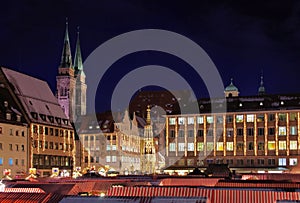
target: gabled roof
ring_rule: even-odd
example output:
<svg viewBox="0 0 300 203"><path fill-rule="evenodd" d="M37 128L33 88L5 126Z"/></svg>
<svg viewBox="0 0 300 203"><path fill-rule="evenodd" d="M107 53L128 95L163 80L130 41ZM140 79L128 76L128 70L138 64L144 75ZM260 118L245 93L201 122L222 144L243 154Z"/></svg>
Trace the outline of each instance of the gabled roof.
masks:
<svg viewBox="0 0 300 203"><path fill-rule="evenodd" d="M30 76L2 67L1 69L3 73L7 79L13 91L18 98L22 105L26 113L28 118L33 122L43 123L53 125L66 126L71 127L69 122L64 123L64 121L68 121L68 119L64 113L61 107L58 103L57 98L53 94L50 88L46 82ZM53 122L51 122L52 119L49 118L53 118Z"/></svg>

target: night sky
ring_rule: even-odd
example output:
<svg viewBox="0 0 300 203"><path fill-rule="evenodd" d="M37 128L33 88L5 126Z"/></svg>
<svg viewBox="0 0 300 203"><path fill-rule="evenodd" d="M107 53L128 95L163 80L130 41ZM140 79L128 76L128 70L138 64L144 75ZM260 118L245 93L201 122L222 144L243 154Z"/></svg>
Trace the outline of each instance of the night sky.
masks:
<svg viewBox="0 0 300 203"><path fill-rule="evenodd" d="M256 95L262 70L267 93L300 93L299 81L300 67L300 2L296 0L268 1L216 1L212 0L202 1L152 1L130 0L75 1L67 0L47 1L33 0L2 1L0 16L0 65L37 77L47 81L55 92L55 78L60 60L62 50L65 25L65 17L69 18L69 32L73 58L75 53L76 28L80 25L80 36L82 52L84 60L96 48L105 41L115 36L132 30L153 28L169 30L184 35L199 44L208 54L219 70L225 86L229 85L230 77L234 77L234 84L239 88L241 95ZM153 63L173 66L180 71L186 68L182 62L167 55L148 52L146 53L139 53L135 56L129 56L117 62L108 75L110 83L101 94L110 94L119 79L131 68ZM196 91L198 95L205 97L207 93L203 84Z"/></svg>

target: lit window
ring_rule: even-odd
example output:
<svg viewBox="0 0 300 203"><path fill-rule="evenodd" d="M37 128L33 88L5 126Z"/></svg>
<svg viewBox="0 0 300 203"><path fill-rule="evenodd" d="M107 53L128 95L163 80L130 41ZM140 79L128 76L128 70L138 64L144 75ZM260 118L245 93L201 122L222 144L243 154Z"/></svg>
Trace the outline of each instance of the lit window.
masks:
<svg viewBox="0 0 300 203"><path fill-rule="evenodd" d="M279 126L279 135L285 136L286 134L286 127L284 126Z"/></svg>
<svg viewBox="0 0 300 203"><path fill-rule="evenodd" d="M111 148L114 152L117 148L116 145L112 145L112 148Z"/></svg>
<svg viewBox="0 0 300 203"><path fill-rule="evenodd" d="M212 151L213 149L213 142L207 142L207 151Z"/></svg>
<svg viewBox="0 0 300 203"><path fill-rule="evenodd" d="M112 161L114 164L117 160L116 156L112 156Z"/></svg>
<svg viewBox="0 0 300 203"><path fill-rule="evenodd" d="M111 150L111 145L109 143L106 147L106 150L109 151Z"/></svg>
<svg viewBox="0 0 300 203"><path fill-rule="evenodd" d="M111 156L106 156L106 161L107 163L111 162Z"/></svg>
<svg viewBox="0 0 300 203"><path fill-rule="evenodd" d="M217 142L217 151L223 151L223 142Z"/></svg>
<svg viewBox="0 0 300 203"><path fill-rule="evenodd" d="M237 150L239 151L243 151L244 147L244 143L242 142L238 142L237 145Z"/></svg>
<svg viewBox="0 0 300 203"><path fill-rule="evenodd" d="M243 115L236 115L236 122L238 123L243 122Z"/></svg>
<svg viewBox="0 0 300 203"><path fill-rule="evenodd" d="M286 166L286 158L279 158L278 161L278 165L281 166Z"/></svg>
<svg viewBox="0 0 300 203"><path fill-rule="evenodd" d="M290 135L297 135L297 127L295 126L290 126Z"/></svg>
<svg viewBox="0 0 300 203"><path fill-rule="evenodd" d="M257 117L257 122L263 122L264 120L264 114L258 114Z"/></svg>
<svg viewBox="0 0 300 203"><path fill-rule="evenodd" d="M197 116L197 123L199 124L203 124L204 122L203 116L199 116L198 118Z"/></svg>
<svg viewBox="0 0 300 203"><path fill-rule="evenodd" d="M185 118L183 117L179 117L178 120L179 125L184 125L185 123Z"/></svg>
<svg viewBox="0 0 300 203"><path fill-rule="evenodd" d="M178 151L185 151L185 143L178 143Z"/></svg>
<svg viewBox="0 0 300 203"><path fill-rule="evenodd" d="M227 141L226 146L227 151L233 151L233 142L228 142Z"/></svg>
<svg viewBox="0 0 300 203"><path fill-rule="evenodd" d="M175 151L175 143L170 143L169 146L169 151Z"/></svg>
<svg viewBox="0 0 300 203"><path fill-rule="evenodd" d="M254 122L254 115L247 115L247 122Z"/></svg>
<svg viewBox="0 0 300 203"><path fill-rule="evenodd" d="M286 150L286 141L279 141L279 150Z"/></svg>
<svg viewBox="0 0 300 203"><path fill-rule="evenodd" d="M207 117L206 121L207 119L207 123L213 123L214 121L214 120L213 116L207 116Z"/></svg>
<svg viewBox="0 0 300 203"><path fill-rule="evenodd" d="M188 143L188 151L194 151L194 143Z"/></svg>
<svg viewBox="0 0 300 203"><path fill-rule="evenodd" d="M290 143L290 150L297 150L297 141L293 140L291 140Z"/></svg>
<svg viewBox="0 0 300 203"><path fill-rule="evenodd" d="M290 158L289 160L289 164L290 166L294 166L297 165L297 158Z"/></svg>
<svg viewBox="0 0 300 203"><path fill-rule="evenodd" d="M169 125L175 125L176 121L176 119L174 118L169 118Z"/></svg>
<svg viewBox="0 0 300 203"><path fill-rule="evenodd" d="M275 141L268 141L268 150L275 150Z"/></svg>
<svg viewBox="0 0 300 203"><path fill-rule="evenodd" d="M11 167L13 164L13 158L9 158L8 162Z"/></svg>
<svg viewBox="0 0 300 203"><path fill-rule="evenodd" d="M286 113L279 113L278 115L279 121L284 121L282 122L286 121Z"/></svg>
<svg viewBox="0 0 300 203"><path fill-rule="evenodd" d="M258 150L264 150L264 142L259 142L258 145Z"/></svg>
<svg viewBox="0 0 300 203"><path fill-rule="evenodd" d="M290 113L290 121L295 121L297 118L297 113Z"/></svg>
<svg viewBox="0 0 300 203"><path fill-rule="evenodd" d="M204 151L204 143L202 142L198 142L197 145L197 151Z"/></svg>
<svg viewBox="0 0 300 203"><path fill-rule="evenodd" d="M194 118L192 117L188 117L188 124L194 124Z"/></svg>

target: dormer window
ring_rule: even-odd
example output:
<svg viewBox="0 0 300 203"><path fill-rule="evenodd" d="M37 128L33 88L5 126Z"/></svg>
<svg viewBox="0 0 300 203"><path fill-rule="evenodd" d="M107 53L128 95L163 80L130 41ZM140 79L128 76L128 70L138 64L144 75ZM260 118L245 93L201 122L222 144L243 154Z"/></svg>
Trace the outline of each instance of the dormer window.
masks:
<svg viewBox="0 0 300 203"><path fill-rule="evenodd" d="M4 101L4 107L8 108L6 107L8 107L8 102L6 101Z"/></svg>
<svg viewBox="0 0 300 203"><path fill-rule="evenodd" d="M46 115L42 114L39 114L41 119L44 121L46 121Z"/></svg>
<svg viewBox="0 0 300 203"><path fill-rule="evenodd" d="M18 115L15 117L17 118L17 122L21 122L21 117L22 116Z"/></svg>
<svg viewBox="0 0 300 203"><path fill-rule="evenodd" d="M56 117L56 122L59 124L61 124L61 118Z"/></svg>
<svg viewBox="0 0 300 203"><path fill-rule="evenodd" d="M11 120L11 113L6 113L6 118L7 120Z"/></svg>
<svg viewBox="0 0 300 203"><path fill-rule="evenodd" d="M38 114L35 112L31 112L31 116L35 119L38 119Z"/></svg>
<svg viewBox="0 0 300 203"><path fill-rule="evenodd" d="M54 117L52 116L48 116L49 121L52 123L54 122Z"/></svg>

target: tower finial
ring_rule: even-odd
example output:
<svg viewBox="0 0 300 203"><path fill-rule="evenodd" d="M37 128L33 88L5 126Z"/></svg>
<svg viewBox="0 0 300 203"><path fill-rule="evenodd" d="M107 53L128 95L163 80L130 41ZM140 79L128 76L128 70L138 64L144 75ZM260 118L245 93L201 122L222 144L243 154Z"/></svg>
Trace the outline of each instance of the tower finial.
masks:
<svg viewBox="0 0 300 203"><path fill-rule="evenodd" d="M148 105L147 108L147 116L146 121L147 125L151 125L151 118L150 111L151 113L150 105Z"/></svg>
<svg viewBox="0 0 300 203"><path fill-rule="evenodd" d="M263 69L261 72L261 76L260 79L261 77L260 86L258 90L258 95L264 95L265 93L265 89L263 79Z"/></svg>

